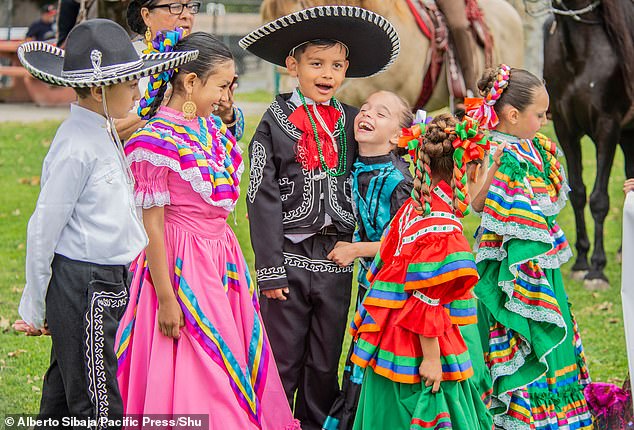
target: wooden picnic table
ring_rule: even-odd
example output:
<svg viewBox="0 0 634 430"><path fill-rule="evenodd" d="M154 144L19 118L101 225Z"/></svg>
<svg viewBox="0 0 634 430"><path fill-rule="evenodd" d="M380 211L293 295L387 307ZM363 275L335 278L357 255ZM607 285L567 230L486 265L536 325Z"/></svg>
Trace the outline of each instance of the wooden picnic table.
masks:
<svg viewBox="0 0 634 430"><path fill-rule="evenodd" d="M0 40L0 58L8 59L9 65L0 66L0 76L8 76L11 80L11 84L3 88L0 88L0 100L7 102L27 102L32 101L31 97L25 85L24 78L29 74L21 65L17 56L17 48L24 41L20 40Z"/></svg>
<svg viewBox="0 0 634 430"><path fill-rule="evenodd" d="M0 88L0 101L7 102L33 102L40 106L55 106L66 105L75 100L76 96L72 88L57 87L47 84L31 77L28 72L20 63L17 54L17 49L25 40L0 40L0 58L8 59L9 64L0 66L0 77L5 76L11 78L11 84L3 88Z"/></svg>

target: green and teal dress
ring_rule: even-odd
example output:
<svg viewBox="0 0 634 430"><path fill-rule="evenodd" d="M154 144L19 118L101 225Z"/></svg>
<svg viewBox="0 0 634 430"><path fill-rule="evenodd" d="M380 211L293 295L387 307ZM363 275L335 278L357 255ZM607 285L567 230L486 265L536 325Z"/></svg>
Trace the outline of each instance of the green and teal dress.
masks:
<svg viewBox="0 0 634 430"><path fill-rule="evenodd" d="M563 168L557 159L558 151L554 143L543 135L537 135L533 140L523 139L493 131L491 135L492 144L504 142L509 143L487 194L476 246L476 259L480 280L474 290L479 299L478 322L486 360L493 382L493 389L491 410L496 428L512 430L533 429L589 429L594 427L582 389L590 382L579 334L559 269L572 255L569 245L555 218L566 203L569 188L565 179Z"/></svg>
<svg viewBox="0 0 634 430"><path fill-rule="evenodd" d="M431 192L431 212L427 217L417 213L412 199L408 200L395 216L386 230L380 251L369 269L368 276L371 285L354 318L352 331L355 341L351 362L365 369L354 429L415 429L492 430L492 419L482 398L483 390L474 380L474 374L482 373L475 367L485 367L480 346L474 341L476 352L468 347L460 329L461 325L475 323L475 302L471 292L478 279L475 261L469 245L462 232L462 225L453 213L451 186L441 181ZM432 393L419 376L419 367L424 359L419 336L438 338L443 376L439 393Z"/></svg>

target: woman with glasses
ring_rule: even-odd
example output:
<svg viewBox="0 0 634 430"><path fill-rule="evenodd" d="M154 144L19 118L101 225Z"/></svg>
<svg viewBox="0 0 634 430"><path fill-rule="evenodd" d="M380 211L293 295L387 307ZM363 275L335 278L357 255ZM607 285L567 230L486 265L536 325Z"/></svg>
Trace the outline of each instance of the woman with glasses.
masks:
<svg viewBox="0 0 634 430"><path fill-rule="evenodd" d="M191 34L193 28L195 15L199 13L202 6L202 1L180 0L130 0L127 11L127 22L130 29L141 36L140 40L135 41L135 46L139 52L153 52L159 44L159 39L164 40L168 32L179 31L178 35L172 34L166 37L175 37L180 40L181 35ZM213 110L213 115L219 116L236 139L240 140L244 132L244 118L241 110L233 105L234 91L237 86L237 75L226 100L222 100ZM122 138L126 139L135 131L144 126L146 120L138 118L144 116L142 109L138 109L139 116L131 114L128 118L116 121L116 128ZM141 79L140 86L142 99L148 87L149 79Z"/></svg>

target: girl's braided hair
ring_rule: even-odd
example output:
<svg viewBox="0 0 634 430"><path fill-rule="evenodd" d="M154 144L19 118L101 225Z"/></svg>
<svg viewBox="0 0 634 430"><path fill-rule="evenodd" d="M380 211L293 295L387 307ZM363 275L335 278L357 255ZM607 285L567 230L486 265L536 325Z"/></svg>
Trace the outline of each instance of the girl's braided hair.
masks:
<svg viewBox="0 0 634 430"><path fill-rule="evenodd" d="M421 143L417 152L414 185L412 195L416 211L424 216L431 214L431 189L432 177L443 180L448 183L453 192L452 207L455 215L461 218L468 214L469 202L469 195L467 191L467 179L466 172L467 164L462 156L462 150L458 155L460 159L456 160L454 156L454 141L456 141L456 126L459 122L453 115L443 114L436 117L428 124L424 134L420 139Z"/></svg>
<svg viewBox="0 0 634 430"><path fill-rule="evenodd" d="M509 73L508 82L506 86L499 89L494 103L493 108L499 116L505 105L510 104L522 113L534 100L536 90L544 86L544 82L531 73L523 69L514 68L510 68ZM489 95L499 82L500 68L488 68L484 70L481 78L477 83L478 88L483 98Z"/></svg>
<svg viewBox="0 0 634 430"><path fill-rule="evenodd" d="M430 215L431 209L431 188L432 176L445 180L454 190L454 196L456 195L455 191L454 164L453 156L454 150L452 143L455 137L451 132L458 122L456 118L449 114L442 114L433 118L426 128L417 152L414 183L412 194L416 211L424 216Z"/></svg>

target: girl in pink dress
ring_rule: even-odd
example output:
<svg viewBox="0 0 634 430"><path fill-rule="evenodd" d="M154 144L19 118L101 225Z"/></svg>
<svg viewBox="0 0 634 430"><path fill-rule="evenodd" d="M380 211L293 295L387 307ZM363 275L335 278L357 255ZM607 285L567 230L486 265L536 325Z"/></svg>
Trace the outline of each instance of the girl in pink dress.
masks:
<svg viewBox="0 0 634 430"><path fill-rule="evenodd" d="M126 414L208 414L210 429L299 429L299 423L294 421L283 390L260 316L255 287L236 237L225 221L237 202L243 165L240 148L219 118L210 115L214 106L226 98L235 74L234 62L230 52L220 41L205 33L194 33L175 44L167 37L164 50L199 50L198 60L180 68L171 76L164 74L153 77L155 92L149 96L154 117L128 140L125 151L136 181L135 192L136 203L143 209L144 224L150 240L147 248L132 265L133 275L129 304L118 330L116 347L119 361L118 379ZM160 104L168 81L172 84L173 93L166 107Z"/></svg>

